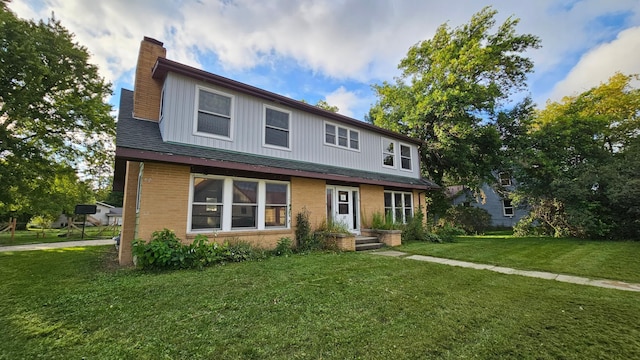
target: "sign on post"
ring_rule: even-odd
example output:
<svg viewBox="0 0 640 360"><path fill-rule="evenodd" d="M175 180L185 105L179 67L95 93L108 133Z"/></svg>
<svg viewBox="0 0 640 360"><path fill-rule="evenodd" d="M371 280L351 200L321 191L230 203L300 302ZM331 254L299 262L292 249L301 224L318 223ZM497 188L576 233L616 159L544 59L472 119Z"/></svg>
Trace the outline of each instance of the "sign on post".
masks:
<svg viewBox="0 0 640 360"><path fill-rule="evenodd" d="M84 215L83 225L82 230L82 234L81 238L83 241L84 237L85 231L86 218L87 214L96 214L97 210L97 206L94 204L79 204L75 206L75 214L80 215Z"/></svg>

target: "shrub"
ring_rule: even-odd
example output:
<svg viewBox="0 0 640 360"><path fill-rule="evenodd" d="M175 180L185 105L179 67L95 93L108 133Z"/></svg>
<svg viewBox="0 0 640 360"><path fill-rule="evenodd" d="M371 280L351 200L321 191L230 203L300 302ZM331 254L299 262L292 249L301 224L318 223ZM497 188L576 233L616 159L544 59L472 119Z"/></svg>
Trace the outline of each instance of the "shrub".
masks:
<svg viewBox="0 0 640 360"><path fill-rule="evenodd" d="M214 264L226 262L237 262L249 260L258 260L266 257L265 252L251 247L248 243L237 241L231 244L227 241L222 245L212 243L203 235L197 235L192 244L182 244L175 234L169 229L153 232L151 241L147 242L138 239L133 242L133 254L138 267L144 269L163 269L202 268Z"/></svg>
<svg viewBox="0 0 640 360"><path fill-rule="evenodd" d="M304 251L320 249L321 245L318 238L312 233L309 217L309 213L307 209L303 207L303 210L296 215L296 227L295 234L298 251Z"/></svg>
<svg viewBox="0 0 640 360"><path fill-rule="evenodd" d="M402 234L402 243L407 243L411 241L425 241L427 234L424 223L424 214L420 208L417 208L414 212L413 216L405 225Z"/></svg>
<svg viewBox="0 0 640 360"><path fill-rule="evenodd" d="M466 234L465 230L451 225L446 224L441 227L437 227L435 231L435 235L437 236L440 241L435 242L451 242L455 241L455 237L458 236L464 235Z"/></svg>
<svg viewBox="0 0 640 360"><path fill-rule="evenodd" d="M293 244L291 239L287 237L282 237L278 242L276 247L273 251L274 256L288 256L293 254L292 248Z"/></svg>
<svg viewBox="0 0 640 360"><path fill-rule="evenodd" d="M386 213L383 217L383 214L379 212L375 212L372 216L371 227L372 229L381 230L399 230L403 228L403 224L393 221L393 215L390 213Z"/></svg>
<svg viewBox="0 0 640 360"><path fill-rule="evenodd" d="M448 209L443 217L439 221L438 225L441 227L446 226L453 227L457 227L464 230L468 234L477 234L482 233L487 229L488 229L491 223L491 215L485 210L480 208L474 207L455 206Z"/></svg>

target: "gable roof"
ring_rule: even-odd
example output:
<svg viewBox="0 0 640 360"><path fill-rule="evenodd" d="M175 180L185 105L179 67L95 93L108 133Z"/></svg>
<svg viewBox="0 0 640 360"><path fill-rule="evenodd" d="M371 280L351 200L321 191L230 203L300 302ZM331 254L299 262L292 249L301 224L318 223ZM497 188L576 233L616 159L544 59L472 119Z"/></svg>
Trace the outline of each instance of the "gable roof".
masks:
<svg viewBox="0 0 640 360"><path fill-rule="evenodd" d="M261 99L288 106L292 108L324 117L349 126L365 129L390 137L411 143L421 145L423 141L400 134L365 122L361 121L296 100L230 79L164 58L158 58L152 72L152 78L159 80L164 80L168 72L173 72L198 80L202 81L256 97Z"/></svg>
<svg viewBox="0 0 640 360"><path fill-rule="evenodd" d="M133 105L133 94L131 90L122 89L117 127L116 146L116 160L154 161L237 170L257 172L271 174L323 179L336 181L355 182L387 186L420 189L425 190L439 188L436 184L425 179L419 179L357 170L306 162L262 156L225 150L215 148L199 147L187 144L164 142L161 136L158 122L136 119L132 117ZM121 171L116 170L116 174L125 174Z"/></svg>

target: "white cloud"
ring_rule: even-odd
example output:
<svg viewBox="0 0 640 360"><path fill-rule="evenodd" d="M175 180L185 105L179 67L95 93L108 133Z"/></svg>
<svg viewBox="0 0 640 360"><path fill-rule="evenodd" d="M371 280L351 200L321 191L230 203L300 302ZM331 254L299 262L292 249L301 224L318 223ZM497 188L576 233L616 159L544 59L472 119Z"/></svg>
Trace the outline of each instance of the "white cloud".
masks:
<svg viewBox="0 0 640 360"><path fill-rule="evenodd" d="M325 99L329 105L337 106L340 114L354 118L360 119L367 113L371 106L375 101L374 97L371 95L366 95L359 91L353 91L347 90L344 86L340 86L335 90L325 96Z"/></svg>
<svg viewBox="0 0 640 360"><path fill-rule="evenodd" d="M640 73L640 63L638 60L638 54L640 54L640 27L635 27L621 32L614 41L599 46L586 53L564 79L556 84L550 95L550 99L556 101L560 99L564 96L576 95L596 86L600 83L605 82L616 72L621 72L624 74L636 74Z"/></svg>
<svg viewBox="0 0 640 360"><path fill-rule="evenodd" d="M471 0L430 1L360 0L327 1L315 0L277 0L269 1L235 0L220 1L130 0L91 1L81 0L28 0L9 3L9 7L25 18L47 18L53 10L56 16L93 55L92 60L101 68L101 73L106 79L129 87L137 56L139 43L145 35L164 42L170 59L199 67L211 57L216 57L224 69L249 72L258 65L270 65L277 70L284 58L316 73L335 79L349 79L368 84L382 80L389 80L398 75L397 65L410 46L420 41L431 38L439 25L447 21L452 28L465 23L485 5ZM640 25L640 2L636 0L618 0L614 1L584 0L571 3L561 0L518 1L494 0L489 2L499 13L496 21L500 23L509 15L523 19L517 31L536 34L542 38L543 48L529 53L536 63L536 72L530 82L536 82L562 68L570 69L579 55L613 37L621 29ZM601 26L594 20L604 14L623 14L629 12L624 24Z"/></svg>
<svg viewBox="0 0 640 360"><path fill-rule="evenodd" d="M358 96L353 92L347 91L345 87L341 86L333 92L326 95L326 99L327 103L333 106L337 106L339 109L338 113L346 116L353 117L354 115L352 109L355 106L357 106L360 100Z"/></svg>

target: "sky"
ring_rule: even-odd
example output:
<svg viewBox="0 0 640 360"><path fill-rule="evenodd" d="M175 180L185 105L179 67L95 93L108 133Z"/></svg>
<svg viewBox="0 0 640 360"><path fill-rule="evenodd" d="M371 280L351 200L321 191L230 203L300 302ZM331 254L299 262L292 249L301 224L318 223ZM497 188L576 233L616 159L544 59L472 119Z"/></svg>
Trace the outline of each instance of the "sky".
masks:
<svg viewBox="0 0 640 360"><path fill-rule="evenodd" d="M627 74L640 73L640 0L543 0L527 1L505 0L486 1L464 0L170 0L119 0L97 1L75 0L13 0L8 7L21 18L39 20L55 16L91 54L91 62L98 66L101 76L113 84L114 96L108 101L117 107L121 88L133 89L135 67L140 41L146 36L162 41L167 49L167 58L289 97L313 103L323 99L339 108L342 114L361 120L377 99L370 85L394 80L400 73L397 66L412 45L431 38L439 25L446 23L452 28L467 23L472 15L488 5L499 12L496 18L498 25L510 16L521 19L516 32L533 34L540 38L542 47L525 53L535 62L535 72L528 77L528 90L535 103L542 108L548 99L558 101L564 96L575 95L604 82L617 71Z"/></svg>

